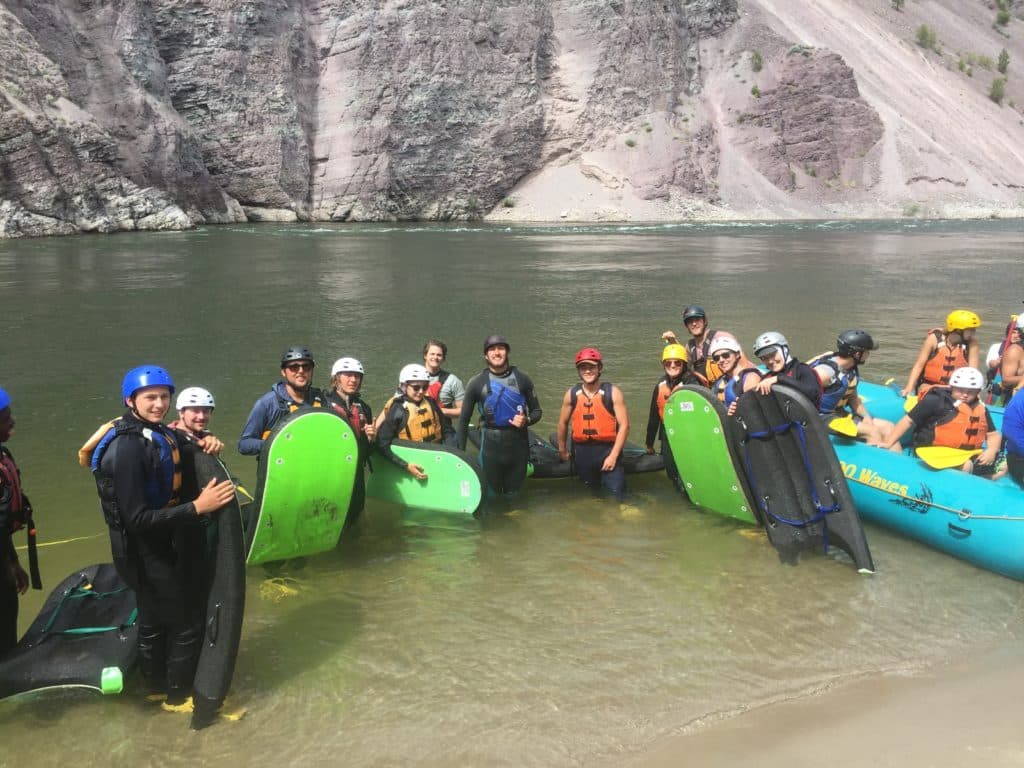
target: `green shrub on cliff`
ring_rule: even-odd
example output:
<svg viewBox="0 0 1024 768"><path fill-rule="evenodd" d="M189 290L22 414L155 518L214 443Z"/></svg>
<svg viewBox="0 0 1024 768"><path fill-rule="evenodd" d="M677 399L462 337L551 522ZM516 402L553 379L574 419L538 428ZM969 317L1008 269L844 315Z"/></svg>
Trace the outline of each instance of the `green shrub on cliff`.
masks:
<svg viewBox="0 0 1024 768"><path fill-rule="evenodd" d="M761 72L763 65L763 58L761 52L754 50L751 55L751 68L753 72Z"/></svg>
<svg viewBox="0 0 1024 768"><path fill-rule="evenodd" d="M1001 104L1005 94L1006 77L997 77L993 79L990 87L989 96L990 99L998 104Z"/></svg>
<svg viewBox="0 0 1024 768"><path fill-rule="evenodd" d="M933 50L937 50L938 41L937 34L933 29L923 23L919 27L916 34L916 41L918 45L926 49Z"/></svg>
<svg viewBox="0 0 1024 768"><path fill-rule="evenodd" d="M1007 51L1004 47L999 54L997 65L997 70L1002 74L1006 74L1010 59Z"/></svg>

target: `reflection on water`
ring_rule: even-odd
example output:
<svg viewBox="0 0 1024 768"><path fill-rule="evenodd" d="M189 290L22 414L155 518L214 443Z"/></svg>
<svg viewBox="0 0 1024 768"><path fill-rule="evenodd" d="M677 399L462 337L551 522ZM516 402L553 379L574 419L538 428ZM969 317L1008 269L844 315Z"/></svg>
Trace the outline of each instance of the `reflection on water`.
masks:
<svg viewBox="0 0 1024 768"><path fill-rule="evenodd" d="M843 558L812 556L797 567L783 567L759 533L689 508L659 475L632 478L633 510L594 500L569 481L532 481L509 514L483 521L370 505L364 529L336 551L273 571L250 568L246 622L233 695L250 709L246 719L186 737L186 719L149 710L135 695L108 699L73 693L0 703L0 736L11 764L63 765L71 753L109 754L115 764L245 763L272 766L345 760L357 765L564 765L608 763L688 724L879 670L900 670L1022 636L1022 587L872 527L868 534L878 573L864 578ZM44 543L103 533L91 480L73 461L76 448L98 423L116 413L121 372L144 359L164 362L182 384L203 384L218 396L213 428L232 444L254 399L275 380L279 351L293 342L309 343L319 357L318 379L336 356L355 354L369 370L363 393L379 408L403 363L415 361L428 335L448 341L450 368L467 380L482 365L480 341L493 330L510 336L513 360L534 377L546 415L541 432L551 432L577 347L596 343L606 355L608 378L623 386L633 418L633 439L642 439L663 329L680 330L679 309L696 300L745 343L767 328L782 330L802 357L829 348L837 331L862 325L882 341L866 371L872 379L905 374L925 332L960 304L983 315L983 346L996 339L1009 312L1019 308L1019 259L1024 243L1019 224L842 224L567 227L234 227L179 234L0 243L0 275L8 326L3 383L15 396L18 431L10 444L24 471ZM41 550L44 580L51 586L73 568L109 556L103 535ZM251 483L255 465L231 452L227 461ZM23 628L43 600L33 594L23 602ZM282 578L291 590L260 590L269 577Z"/></svg>

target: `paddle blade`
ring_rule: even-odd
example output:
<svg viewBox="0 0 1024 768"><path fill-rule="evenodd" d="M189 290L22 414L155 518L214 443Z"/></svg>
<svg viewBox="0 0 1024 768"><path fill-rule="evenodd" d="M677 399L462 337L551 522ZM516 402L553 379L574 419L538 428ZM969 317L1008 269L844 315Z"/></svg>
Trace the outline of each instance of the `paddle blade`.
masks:
<svg viewBox="0 0 1024 768"><path fill-rule="evenodd" d="M915 449L916 454L929 466L936 469L942 469L958 467L970 458L980 454L982 449L973 449L969 450L938 446L922 446Z"/></svg>
<svg viewBox="0 0 1024 768"><path fill-rule="evenodd" d="M856 425L851 416L846 416L833 419L827 423L828 428L835 433L844 436L854 438L858 437L858 430Z"/></svg>
<svg viewBox="0 0 1024 768"><path fill-rule="evenodd" d="M909 413L918 403L918 397L915 395L910 395L905 399L904 406L904 411Z"/></svg>

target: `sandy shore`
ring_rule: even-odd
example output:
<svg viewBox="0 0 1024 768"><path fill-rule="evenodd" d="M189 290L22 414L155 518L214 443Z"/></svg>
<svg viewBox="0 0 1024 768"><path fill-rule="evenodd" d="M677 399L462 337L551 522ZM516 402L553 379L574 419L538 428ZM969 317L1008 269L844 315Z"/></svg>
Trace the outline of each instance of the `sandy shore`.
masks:
<svg viewBox="0 0 1024 768"><path fill-rule="evenodd" d="M907 768L998 768L1024 765L1024 712L1019 704L1024 693L1024 649L1007 649L975 659L932 669L917 677L885 676L862 680L819 695L760 708L689 734L667 738L631 765L653 768L676 766L755 766L762 768L834 765L848 768L889 766Z"/></svg>

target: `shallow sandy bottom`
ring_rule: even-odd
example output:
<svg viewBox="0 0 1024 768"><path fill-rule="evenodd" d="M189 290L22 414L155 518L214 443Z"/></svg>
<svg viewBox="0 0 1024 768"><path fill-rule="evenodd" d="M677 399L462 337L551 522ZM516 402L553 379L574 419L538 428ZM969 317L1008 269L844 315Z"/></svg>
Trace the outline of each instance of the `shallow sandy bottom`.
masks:
<svg viewBox="0 0 1024 768"><path fill-rule="evenodd" d="M761 768L834 765L849 768L863 766L989 768L1024 765L1024 715L1020 706L1024 684L1024 649L1005 649L976 660L935 668L917 677L885 676L862 680L818 695L759 708L690 734L667 738L632 765L654 768L673 766L757 766Z"/></svg>

